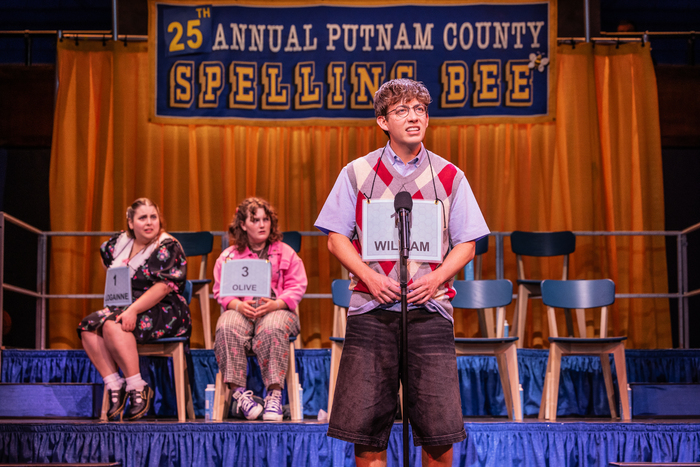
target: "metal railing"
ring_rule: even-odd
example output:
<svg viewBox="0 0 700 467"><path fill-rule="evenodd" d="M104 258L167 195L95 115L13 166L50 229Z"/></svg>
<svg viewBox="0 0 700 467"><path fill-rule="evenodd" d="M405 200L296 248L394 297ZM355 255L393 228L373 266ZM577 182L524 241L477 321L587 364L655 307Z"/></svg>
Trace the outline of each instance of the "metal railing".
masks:
<svg viewBox="0 0 700 467"><path fill-rule="evenodd" d="M88 237L111 236L115 232L60 232L42 231L12 216L0 211L0 284L0 310L3 309L3 295L5 290L36 298L36 347L43 350L46 346L46 299L100 299L104 294L46 294L48 241L48 237L66 237L73 236ZM676 237L677 265L677 293L616 293L616 298L626 299L639 298L678 298L678 338L679 348L689 348L689 312L688 299L700 294L700 289L688 291L687 235L700 229L700 222L682 231L574 231L575 236L653 236ZM38 236L37 249L37 278L35 291L4 283L5 225L6 221ZM492 232L496 245L496 279L504 279L504 238L510 236L511 232ZM213 235L221 238L222 250L229 246L227 231L212 231ZM306 293L304 299L332 299L332 293ZM301 236L326 236L320 231L301 231ZM2 319L0 319L0 347L2 344Z"/></svg>

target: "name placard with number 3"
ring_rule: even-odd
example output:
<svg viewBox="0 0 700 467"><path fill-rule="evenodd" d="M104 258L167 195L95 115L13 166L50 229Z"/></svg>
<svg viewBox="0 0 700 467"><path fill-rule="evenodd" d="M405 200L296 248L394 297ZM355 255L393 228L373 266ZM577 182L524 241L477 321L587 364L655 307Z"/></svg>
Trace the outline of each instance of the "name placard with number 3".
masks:
<svg viewBox="0 0 700 467"><path fill-rule="evenodd" d="M107 269L104 296L104 306L128 306L132 304L132 292L130 270L127 265L122 267L112 267Z"/></svg>
<svg viewBox="0 0 700 467"><path fill-rule="evenodd" d="M271 265L269 261L258 259L240 259L225 262L222 269L220 296L225 297L231 296L240 297L252 296L255 297L271 297Z"/></svg>

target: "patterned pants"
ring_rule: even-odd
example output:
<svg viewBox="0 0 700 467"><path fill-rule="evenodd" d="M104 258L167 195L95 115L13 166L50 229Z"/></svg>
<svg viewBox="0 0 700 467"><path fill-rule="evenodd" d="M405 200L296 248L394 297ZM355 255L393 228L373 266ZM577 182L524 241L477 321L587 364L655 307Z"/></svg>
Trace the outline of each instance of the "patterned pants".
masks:
<svg viewBox="0 0 700 467"><path fill-rule="evenodd" d="M253 352L257 357L265 387L269 387L274 384L284 385L288 366L289 350L289 335L296 336L300 331L300 323L298 315L288 310L279 310L269 313L261 318L251 321L235 310L227 310L218 320L216 329L215 346L215 355L225 383L229 383L236 387L246 387L247 353Z"/></svg>

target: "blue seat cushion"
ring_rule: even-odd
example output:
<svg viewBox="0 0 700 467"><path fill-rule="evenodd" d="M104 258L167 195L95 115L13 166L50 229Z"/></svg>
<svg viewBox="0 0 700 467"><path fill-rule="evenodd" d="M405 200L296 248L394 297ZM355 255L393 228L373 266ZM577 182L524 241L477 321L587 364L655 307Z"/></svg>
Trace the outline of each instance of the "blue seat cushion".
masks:
<svg viewBox="0 0 700 467"><path fill-rule="evenodd" d="M455 344L493 344L514 342L518 340L518 336L511 336L513 337L493 338L455 338Z"/></svg>
<svg viewBox="0 0 700 467"><path fill-rule="evenodd" d="M340 337L330 337L330 340L333 342L344 342L344 338Z"/></svg>
<svg viewBox="0 0 700 467"><path fill-rule="evenodd" d="M549 340L550 342L563 343L593 344L604 343L612 343L621 342L627 339L626 335L621 337L595 338L586 338L564 337L550 337Z"/></svg>

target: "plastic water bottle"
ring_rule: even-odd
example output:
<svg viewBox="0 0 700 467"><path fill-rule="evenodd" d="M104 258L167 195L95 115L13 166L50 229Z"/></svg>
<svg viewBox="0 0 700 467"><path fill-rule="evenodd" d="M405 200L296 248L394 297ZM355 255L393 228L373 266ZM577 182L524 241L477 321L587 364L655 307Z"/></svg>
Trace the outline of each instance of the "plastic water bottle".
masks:
<svg viewBox="0 0 700 467"><path fill-rule="evenodd" d="M508 320L504 320L504 324L503 337L509 337L509 325L507 321Z"/></svg>
<svg viewBox="0 0 700 467"><path fill-rule="evenodd" d="M213 419L214 406L215 394L215 384L208 384L205 390L205 421L212 421Z"/></svg>

